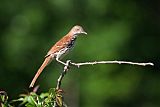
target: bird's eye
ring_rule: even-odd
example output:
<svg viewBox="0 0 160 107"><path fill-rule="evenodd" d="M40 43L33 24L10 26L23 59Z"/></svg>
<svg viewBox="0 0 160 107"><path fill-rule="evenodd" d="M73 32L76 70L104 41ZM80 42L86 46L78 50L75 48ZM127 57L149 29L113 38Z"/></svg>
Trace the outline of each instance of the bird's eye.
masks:
<svg viewBox="0 0 160 107"><path fill-rule="evenodd" d="M78 31L81 29L78 28L74 30Z"/></svg>

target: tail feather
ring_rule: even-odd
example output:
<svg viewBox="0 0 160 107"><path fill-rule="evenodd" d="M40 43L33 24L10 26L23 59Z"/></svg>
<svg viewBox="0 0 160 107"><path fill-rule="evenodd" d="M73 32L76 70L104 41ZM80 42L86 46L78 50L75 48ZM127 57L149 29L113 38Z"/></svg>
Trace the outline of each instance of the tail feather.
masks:
<svg viewBox="0 0 160 107"><path fill-rule="evenodd" d="M46 57L43 63L39 69L38 70L31 83L29 87L33 87L37 79L46 66L51 62L52 58L49 56L47 57Z"/></svg>

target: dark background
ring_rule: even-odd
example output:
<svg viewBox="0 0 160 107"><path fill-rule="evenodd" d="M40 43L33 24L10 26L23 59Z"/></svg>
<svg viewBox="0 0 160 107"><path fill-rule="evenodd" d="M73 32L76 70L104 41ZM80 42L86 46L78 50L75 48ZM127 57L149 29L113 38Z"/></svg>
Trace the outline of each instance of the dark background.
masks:
<svg viewBox="0 0 160 107"><path fill-rule="evenodd" d="M64 78L62 86L65 91L65 100L69 106L74 107L160 107L160 75L159 68L160 60L159 62L160 48L160 0L80 0L5 0L1 0L0 7L0 90L4 90L9 94L10 99L17 98L20 93L25 93L25 90L29 90L28 86L37 70L43 61L44 57L51 46L71 29L76 24L83 26L88 35L79 37L73 51L62 60L70 59L76 62L80 62L100 60L122 60L138 62L151 62L155 63L155 67L145 66L147 67L129 65L105 64L102 65L86 66L79 68L71 68L71 69ZM63 67L54 60L44 71L36 83L41 85L38 93L47 92L52 87L56 87L56 82L62 68Z"/></svg>

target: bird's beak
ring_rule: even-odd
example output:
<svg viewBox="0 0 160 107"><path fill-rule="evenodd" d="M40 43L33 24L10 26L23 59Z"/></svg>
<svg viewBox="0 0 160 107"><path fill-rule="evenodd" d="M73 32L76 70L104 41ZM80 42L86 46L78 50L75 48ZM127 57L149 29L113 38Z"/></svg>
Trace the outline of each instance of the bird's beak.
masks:
<svg viewBox="0 0 160 107"><path fill-rule="evenodd" d="M84 31L80 33L84 34L86 35L88 34Z"/></svg>

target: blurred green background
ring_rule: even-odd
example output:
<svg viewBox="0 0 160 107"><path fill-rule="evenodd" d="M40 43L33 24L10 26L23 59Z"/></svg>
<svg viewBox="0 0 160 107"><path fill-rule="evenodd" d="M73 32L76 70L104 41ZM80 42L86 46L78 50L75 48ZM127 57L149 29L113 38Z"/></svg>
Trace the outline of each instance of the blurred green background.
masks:
<svg viewBox="0 0 160 107"><path fill-rule="evenodd" d="M71 29L76 24L83 26L88 35L79 37L73 51L62 60L70 59L76 62L80 62L100 60L122 60L138 62L152 62L156 64L153 68L149 66L145 67L128 65L120 65L114 64L87 66L82 67L78 69L73 67L64 78L62 86L65 91L65 95L64 95L66 103L71 107L160 107L160 74L158 65L160 64L159 58L160 52L160 5L160 0L88 0L12 0L1 0L0 7L0 89L6 91L11 99L16 98L20 94L30 89L28 87L39 66L40 66L43 61L44 57L51 46ZM41 85L38 93L48 91L49 88L56 86L56 82L62 68L63 67L54 60L44 71L36 83Z"/></svg>

